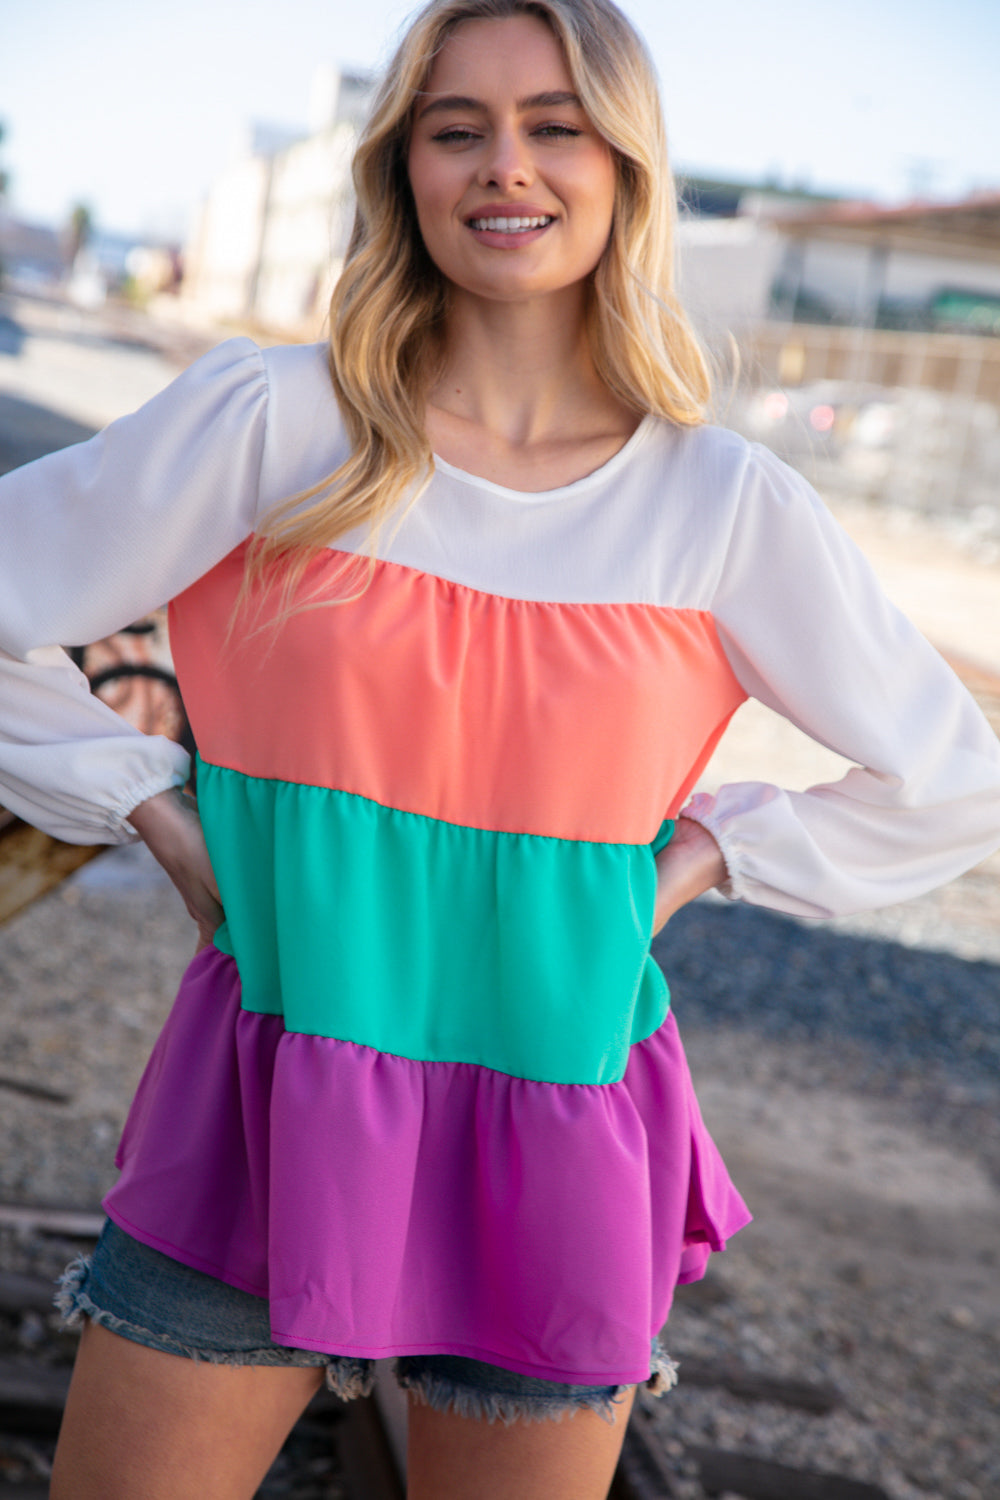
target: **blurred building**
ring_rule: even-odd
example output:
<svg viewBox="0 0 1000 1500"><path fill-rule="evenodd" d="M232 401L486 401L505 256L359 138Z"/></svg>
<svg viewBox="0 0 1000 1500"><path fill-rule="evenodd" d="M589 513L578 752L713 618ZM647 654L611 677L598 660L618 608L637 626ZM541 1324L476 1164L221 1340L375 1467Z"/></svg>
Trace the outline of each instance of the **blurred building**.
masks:
<svg viewBox="0 0 1000 1500"><path fill-rule="evenodd" d="M680 229L682 290L709 344L724 363L728 330L738 350L739 384L727 418L778 450L826 486L921 508L954 511L987 536L1000 557L1000 193L977 194L954 204L918 202L891 208L856 202L791 202L747 191L728 214L687 215Z"/></svg>
<svg viewBox="0 0 1000 1500"><path fill-rule="evenodd" d="M916 203L895 208L746 187L741 192L729 185L723 193L710 184L704 193L685 185L679 239L682 295L708 335L725 330L738 334L763 320L830 326L1000 335L1000 194L984 194L953 204Z"/></svg>
<svg viewBox="0 0 1000 1500"><path fill-rule="evenodd" d="M840 200L802 190L783 190L777 186L683 177L679 182L679 214L677 240L679 288L682 300L709 345L718 345L733 336L741 341L746 332L771 315L774 289L785 253L782 223L825 210Z"/></svg>
<svg viewBox="0 0 1000 1500"><path fill-rule="evenodd" d="M349 168L356 131L369 101L370 78L324 65L313 77L308 130L296 134L259 125L252 126L241 155L213 186L186 254L182 300L195 314L219 321L247 322L290 335L309 336L319 331L333 279L342 259L353 211Z"/></svg>
<svg viewBox="0 0 1000 1500"><path fill-rule="evenodd" d="M58 282L65 272L65 260L59 234L49 227L32 224L16 218L0 207L0 275L25 285L45 286Z"/></svg>
<svg viewBox="0 0 1000 1500"><path fill-rule="evenodd" d="M158 295L175 293L180 285L182 274L182 263L179 249L173 246L151 245L135 245L128 251L125 261L125 271L131 288L138 301L145 303Z"/></svg>
<svg viewBox="0 0 1000 1500"><path fill-rule="evenodd" d="M845 202L783 224L781 259L771 290L769 318L776 324L795 325L789 348L778 352L775 371L789 379L846 378L884 385L922 386L988 400L1000 407L1000 193L975 195L957 203L914 203L892 208Z"/></svg>
<svg viewBox="0 0 1000 1500"><path fill-rule="evenodd" d="M64 296L84 308L102 307L109 295L120 295L132 285L146 294L170 290L178 282L181 270L177 247L142 243L133 238L93 228L74 251L66 231L25 222L0 209L0 276L10 290Z"/></svg>

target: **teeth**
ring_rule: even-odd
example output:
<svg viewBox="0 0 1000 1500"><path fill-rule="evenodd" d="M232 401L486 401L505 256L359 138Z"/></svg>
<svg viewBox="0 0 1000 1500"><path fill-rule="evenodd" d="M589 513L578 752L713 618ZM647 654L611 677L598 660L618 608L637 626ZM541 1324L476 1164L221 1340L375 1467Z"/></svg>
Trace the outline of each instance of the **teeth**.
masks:
<svg viewBox="0 0 1000 1500"><path fill-rule="evenodd" d="M530 217L491 217L470 220L470 227L475 230L490 230L505 233L520 233L545 226L552 222L552 216L543 215Z"/></svg>

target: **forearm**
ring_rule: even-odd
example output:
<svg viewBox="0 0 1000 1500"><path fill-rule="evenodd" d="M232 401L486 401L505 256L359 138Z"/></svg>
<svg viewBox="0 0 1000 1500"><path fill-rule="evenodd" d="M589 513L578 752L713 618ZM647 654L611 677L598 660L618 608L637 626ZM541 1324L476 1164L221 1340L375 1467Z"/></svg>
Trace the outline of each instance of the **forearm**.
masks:
<svg viewBox="0 0 1000 1500"><path fill-rule="evenodd" d="M223 912L218 888L207 850L196 805L193 799L176 788L155 795L141 803L129 815L129 821L170 877L198 928L202 947L208 942L223 919Z"/></svg>

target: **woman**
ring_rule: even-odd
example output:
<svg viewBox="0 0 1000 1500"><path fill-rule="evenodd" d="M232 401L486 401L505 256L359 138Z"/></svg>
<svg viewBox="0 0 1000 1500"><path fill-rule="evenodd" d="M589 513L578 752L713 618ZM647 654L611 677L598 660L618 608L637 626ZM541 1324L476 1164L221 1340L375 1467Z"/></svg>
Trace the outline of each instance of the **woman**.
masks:
<svg viewBox="0 0 1000 1500"><path fill-rule="evenodd" d="M610 0L435 0L409 28L357 153L358 220L332 308L330 351L226 343L107 434L9 477L3 498L15 557L3 630L12 731L2 761L6 801L53 832L77 839L143 837L183 893L201 941L129 1116L99 1251L67 1275L66 1303L86 1320L54 1474L53 1497L248 1497L323 1375L346 1397L366 1388L374 1356L395 1354L410 1397L411 1500L586 1500L606 1494L636 1385L669 1386L674 1369L655 1343L677 1281L693 1279L748 1217L700 1120L649 936L705 889L812 916L892 902L956 875L1000 842L1000 762L995 739L955 679L880 594L865 566L797 475L704 420L709 382L670 285L670 185L653 74L640 42ZM172 597L172 645L199 746L199 813L177 789L187 771L177 747L137 737L86 696L51 643L102 635ZM843 782L799 795L752 783L687 797L730 715L752 692L858 763Z"/></svg>

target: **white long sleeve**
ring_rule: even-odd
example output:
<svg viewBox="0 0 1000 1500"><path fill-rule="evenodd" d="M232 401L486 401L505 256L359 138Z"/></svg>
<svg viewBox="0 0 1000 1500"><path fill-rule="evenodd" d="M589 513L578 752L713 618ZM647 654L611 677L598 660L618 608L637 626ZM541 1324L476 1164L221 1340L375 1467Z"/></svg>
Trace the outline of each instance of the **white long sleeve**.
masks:
<svg viewBox="0 0 1000 1500"><path fill-rule="evenodd" d="M807 483L763 448L751 452L726 556L721 567L712 608L728 659L744 690L856 765L840 781L796 792L757 782L726 784L715 797L699 792L685 812L704 824L720 843L730 873L725 895L807 918L841 915L902 901L951 880L1000 845L1000 744L967 691L915 627L887 599L863 556L828 513Z"/></svg>
<svg viewBox="0 0 1000 1500"><path fill-rule="evenodd" d="M0 604L0 803L44 830L69 842L123 842L133 837L126 815L142 800L186 779L187 755L167 738L142 735L89 693L88 682L59 647L87 643L112 633L171 599L235 547L254 529L267 414L267 376L261 353L249 339L231 339L205 355L138 411L113 423L91 440L50 455L0 478L0 533L4 578Z"/></svg>

